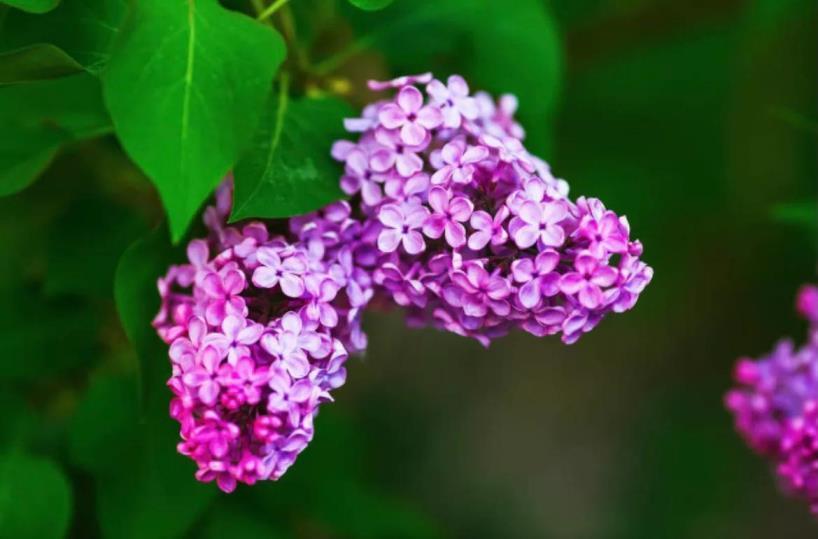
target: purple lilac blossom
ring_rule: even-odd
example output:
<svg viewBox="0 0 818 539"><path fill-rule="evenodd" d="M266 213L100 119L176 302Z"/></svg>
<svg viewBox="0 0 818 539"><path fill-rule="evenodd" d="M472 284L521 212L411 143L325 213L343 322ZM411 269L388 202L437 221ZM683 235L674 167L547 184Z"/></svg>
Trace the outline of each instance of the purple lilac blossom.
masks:
<svg viewBox="0 0 818 539"><path fill-rule="evenodd" d="M772 461L786 489L807 499L813 511L818 515L818 287L806 285L799 291L796 302L796 309L810 324L807 343L797 349L791 340L781 340L771 353L756 360L740 358L733 373L737 386L725 395L726 408L733 413L736 428L751 448Z"/></svg>
<svg viewBox="0 0 818 539"><path fill-rule="evenodd" d="M367 339L360 326L361 313L374 297L404 308L411 326L431 325L487 344L517 327L538 336L562 334L564 343L573 343L607 314L632 309L654 271L640 260L642 243L631 239L629 222L608 209L597 199L569 200L567 182L553 177L547 163L529 154L522 143L523 130L513 117L518 102L510 95L496 102L486 93L470 95L467 81L456 75L441 83L427 73L369 84L372 90L397 90L396 97L366 105L360 118L346 119L344 126L358 141L338 140L330 153L345 165L339 184L352 201L334 203L317 212L280 222L254 221L225 225L233 199L229 180L217 192L216 203L203 214L210 237L189 242L187 264L172 266L158 284L163 305L153 324L168 346L172 365L170 415L181 424L179 451L196 462L199 481L216 481L221 490L232 491L237 483L279 478L311 440L317 408L345 381L347 355L365 350Z"/></svg>
<svg viewBox="0 0 818 539"><path fill-rule="evenodd" d="M226 182L217 193L217 205L206 209L205 220L211 236L191 241L188 250L189 263L171 267L158 284L163 303L153 325L168 345L173 372L168 384L173 393L169 414L181 424L178 451L197 462L196 477L202 481L215 481L224 492L231 492L239 481L248 484L281 476L313 437L313 420L321 403L332 400L329 392L345 383L344 363L350 353L361 351L367 344L360 327L361 309L372 296L372 278L356 264L356 255L345 242L346 235L361 224L352 220L348 203L339 201L307 219L291 219L289 233L273 234L265 223L253 221L234 226L223 225L230 208L231 184Z"/></svg>
<svg viewBox="0 0 818 539"><path fill-rule="evenodd" d="M371 90L395 90L395 96L367 105L361 118L346 123L356 140L337 140L331 154L346 165L342 185L368 234L357 248L368 252L377 293L404 307L413 325L429 325L476 339L485 345L517 327L539 336L561 334L564 343L572 343L596 325L608 313L629 310L652 277L653 270L640 260L642 243L631 239L629 222L608 209L598 199L568 199L566 182L553 177L547 164L531 155L522 143L524 133L513 117L518 102L511 96L503 96L496 102L486 93L471 95L466 80L455 75L442 82L426 74L370 83Z"/></svg>

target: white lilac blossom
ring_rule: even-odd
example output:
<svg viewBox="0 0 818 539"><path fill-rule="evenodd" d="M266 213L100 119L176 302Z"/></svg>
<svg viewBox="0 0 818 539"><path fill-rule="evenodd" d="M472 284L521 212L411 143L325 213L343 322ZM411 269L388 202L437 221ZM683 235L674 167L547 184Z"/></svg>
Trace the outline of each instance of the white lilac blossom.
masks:
<svg viewBox="0 0 818 539"><path fill-rule="evenodd" d="M810 322L807 343L797 349L791 340L780 341L771 353L757 360L742 358L736 364L734 375L737 387L729 391L725 398L726 407L733 413L736 428L751 448L772 461L785 489L808 500L814 513L818 516L818 287L806 285L799 292L796 304L797 311Z"/></svg>
<svg viewBox="0 0 818 539"><path fill-rule="evenodd" d="M307 220L292 219L290 233L276 234L264 222L248 222L236 227L223 225L230 206L230 182L218 192L217 205L206 210L205 220L210 232L209 238L192 240L187 248L189 263L171 267L158 284L163 303L153 325L168 345L173 372L168 384L173 393L169 414L181 424L178 451L197 463L196 477L203 482L215 480L221 489L230 493L239 481L250 485L259 480L280 478L313 437L313 420L320 404L331 400L330 391L342 385L347 377L344 365L349 353L362 351L367 343L360 327L360 311L373 294L369 274L352 265L354 242L347 241L356 235L361 224L351 218L347 202L336 203Z"/></svg>
<svg viewBox="0 0 818 539"><path fill-rule="evenodd" d="M566 182L553 177L547 164L529 153L522 143L523 130L512 118L518 104L512 96L504 96L496 103L484 92L471 97L466 80L454 75L444 83L425 74L369 84L371 89L396 91L393 97L366 106L362 118L348 121L358 140L338 140L331 154L346 165L341 184L368 234L360 247L370 258L377 293L406 308L413 323L433 326L477 339L487 346L491 340L517 327L538 336L561 334L563 342L572 343L596 325L607 313L629 310L652 277L652 269L640 260L642 244L630 238L630 224L593 198L568 199Z"/></svg>

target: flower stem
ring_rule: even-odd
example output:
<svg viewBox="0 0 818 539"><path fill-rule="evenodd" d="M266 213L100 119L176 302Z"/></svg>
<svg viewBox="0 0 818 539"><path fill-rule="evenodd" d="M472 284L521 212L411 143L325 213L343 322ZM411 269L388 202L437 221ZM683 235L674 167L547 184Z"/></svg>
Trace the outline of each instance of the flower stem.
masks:
<svg viewBox="0 0 818 539"><path fill-rule="evenodd" d="M263 22L274 14L290 0L276 0L269 6L258 14L257 20Z"/></svg>

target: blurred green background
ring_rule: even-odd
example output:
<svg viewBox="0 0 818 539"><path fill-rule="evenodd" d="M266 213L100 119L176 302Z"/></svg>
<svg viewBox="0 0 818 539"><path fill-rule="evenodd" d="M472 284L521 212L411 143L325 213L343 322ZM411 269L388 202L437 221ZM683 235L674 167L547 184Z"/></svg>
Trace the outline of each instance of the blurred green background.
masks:
<svg viewBox="0 0 818 539"><path fill-rule="evenodd" d="M281 481L241 488L230 497L193 481L193 464L174 454L175 426L166 418L165 363L158 350L155 377L139 374L136 356L119 324L112 295L115 268L124 249L162 217L153 189L110 140L79 144L60 154L39 182L21 194L0 200L0 356L0 445L0 537L68 537L339 538L444 537L489 538L806 538L818 535L818 527L802 503L781 496L765 463L742 445L721 402L736 356L765 353L782 334L799 338L804 329L791 310L796 287L816 277L816 46L816 6L814 0L552 0L546 3L559 37L562 78L553 109L521 101L521 112L556 174L569 180L573 196L594 195L629 219L656 277L632 312L611 317L573 346L520 334L495 342L489 350L453 335L406 329L398 315L371 314L365 322L371 342L366 358L350 360L348 382L318 417L315 440ZM385 59L370 51L337 68L336 78L358 84L363 74L393 72L395 66L446 65L432 47L427 56ZM150 423L138 420L139 385L151 385ZM450 56L467 58L470 52L443 38ZM143 246L130 260L143 261L154 252ZM526 99L536 99L541 89L530 87ZM388 8L378 17L400 17ZM445 23L433 30L446 37Z"/></svg>

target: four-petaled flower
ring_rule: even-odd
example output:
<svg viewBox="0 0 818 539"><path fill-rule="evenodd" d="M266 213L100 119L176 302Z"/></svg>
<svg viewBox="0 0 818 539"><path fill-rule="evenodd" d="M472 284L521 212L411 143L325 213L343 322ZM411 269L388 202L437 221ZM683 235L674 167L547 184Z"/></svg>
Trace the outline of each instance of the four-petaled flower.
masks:
<svg viewBox="0 0 818 539"><path fill-rule="evenodd" d="M510 267L515 281L522 284L518 291L518 299L524 308L533 309L539 304L542 296L555 296L559 291L558 282L561 276L554 271L560 260L560 254L551 248L538 254L534 259L526 258L515 260Z"/></svg>
<svg viewBox="0 0 818 539"><path fill-rule="evenodd" d="M429 135L428 131L437 127L443 122L443 116L438 107L430 105L424 106L422 93L414 86L404 86L399 92L395 103L386 104L379 111L378 118L381 124L388 129L400 129L400 137L405 144L416 146L422 144Z"/></svg>
<svg viewBox="0 0 818 539"><path fill-rule="evenodd" d="M261 345L263 349L275 358L280 360L287 371L293 378L303 378L309 373L310 365L308 353L315 357L323 357L330 351L324 346L320 334L305 328L299 315L293 312L289 312L281 319L281 327L273 333L265 333L261 338Z"/></svg>
<svg viewBox="0 0 818 539"><path fill-rule="evenodd" d="M509 214L508 208L504 205L497 212L494 217L482 210L475 211L470 218L470 225L476 231L468 238L468 247L473 250L477 251L483 248L488 244L495 245L502 245L508 240L508 234L503 226L503 222L508 218Z"/></svg>
<svg viewBox="0 0 818 539"><path fill-rule="evenodd" d="M441 150L440 157L445 164L431 176L431 183L435 185L447 184L450 181L461 184L467 184L471 182L473 178L475 170L475 164L487 158L489 154L488 148L481 146L472 146L466 147L464 143L460 141L454 141L446 144Z"/></svg>
<svg viewBox="0 0 818 539"><path fill-rule="evenodd" d="M604 300L602 288L612 286L620 275L616 269L601 263L589 252L583 252L578 255L574 263L575 271L564 274L560 279L559 286L562 291L567 294L576 295L580 303L588 309L596 309Z"/></svg>
<svg viewBox="0 0 818 539"><path fill-rule="evenodd" d="M499 316L507 316L510 311L510 306L506 298L512 293L509 283L496 272L490 275L478 262L469 262L464 265L464 269L453 271L451 277L454 284L458 286L463 294L459 299L465 314L474 317L484 317L490 310Z"/></svg>
<svg viewBox="0 0 818 539"><path fill-rule="evenodd" d="M467 82L459 75L450 75L445 86L441 81L433 80L426 86L427 93L431 96L433 103L439 106L443 116L443 125L448 128L460 128L463 119L474 120L479 116L479 109L475 98L469 96L469 88Z"/></svg>
<svg viewBox="0 0 818 539"><path fill-rule="evenodd" d="M394 252L400 244L408 254L417 254L423 251L426 245L422 235L418 230L422 227L429 215L429 210L422 205L407 203L401 206L394 204L388 204L381 207L377 217L383 226L377 240L378 248L384 252Z"/></svg>
<svg viewBox="0 0 818 539"><path fill-rule="evenodd" d="M543 245L549 247L559 247L565 242L565 234L563 229L559 224L567 215L567 210L561 202L550 202L538 203L529 201L522 204L519 211L519 215L510 222L510 231L517 246L523 250L534 245L539 241Z"/></svg>
<svg viewBox="0 0 818 539"><path fill-rule="evenodd" d="M208 343L218 347L226 356L229 363L235 366L240 358L251 356L249 347L257 342L264 331L264 327L260 324L245 319L230 315L225 318L221 325L222 333L215 333L207 338Z"/></svg>
<svg viewBox="0 0 818 539"><path fill-rule="evenodd" d="M441 187L434 187L429 191L428 198L429 204L434 211L428 218L423 227L423 232L431 238L436 239L445 234L445 239L450 246L457 248L466 243L466 232L463 223L468 221L473 211L473 205L468 199L459 196L451 198L451 194L445 189Z"/></svg>
<svg viewBox="0 0 818 539"><path fill-rule="evenodd" d="M258 250L257 259L262 265L254 270L252 280L255 285L262 288L272 288L278 285L284 294L293 298L301 297L305 289L304 282L302 276L308 268L305 262L300 256L292 256L282 259L278 250L272 247L263 247Z"/></svg>

